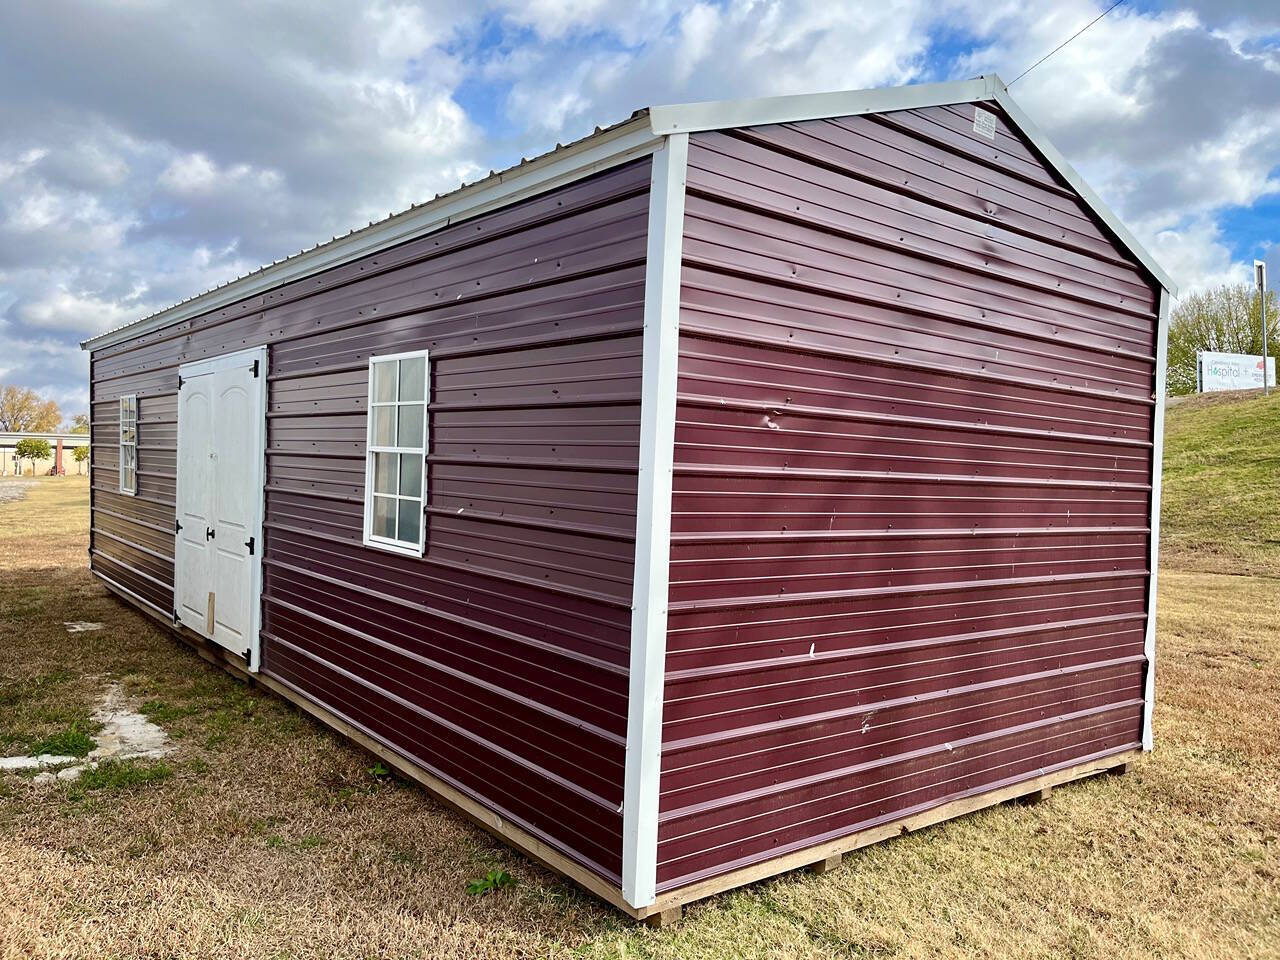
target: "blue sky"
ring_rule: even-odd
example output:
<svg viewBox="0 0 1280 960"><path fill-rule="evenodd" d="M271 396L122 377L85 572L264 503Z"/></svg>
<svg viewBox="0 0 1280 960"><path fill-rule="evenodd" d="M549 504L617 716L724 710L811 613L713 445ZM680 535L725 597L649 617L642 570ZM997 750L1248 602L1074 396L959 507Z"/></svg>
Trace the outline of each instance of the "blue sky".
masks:
<svg viewBox="0 0 1280 960"><path fill-rule="evenodd" d="M11 1L0 6L0 382L33 386L60 401L68 415L86 408L87 362L78 340L149 313L269 262L626 116L650 104L959 79L994 70L1009 80L1105 8L1093 0L916 0L672 3L665 0L527 0L523 2L374 0L357 6L341 0L119 0ZM1280 269L1280 4L1243 0L1129 1L1013 87L1014 96L1187 291L1246 278L1255 255Z"/></svg>

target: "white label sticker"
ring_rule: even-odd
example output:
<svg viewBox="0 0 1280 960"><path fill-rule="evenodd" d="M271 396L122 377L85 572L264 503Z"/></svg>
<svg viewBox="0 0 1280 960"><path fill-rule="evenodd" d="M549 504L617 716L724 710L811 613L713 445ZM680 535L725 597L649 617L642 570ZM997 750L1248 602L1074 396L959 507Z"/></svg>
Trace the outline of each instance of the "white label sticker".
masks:
<svg viewBox="0 0 1280 960"><path fill-rule="evenodd" d="M994 113L975 106L973 126L973 131L994 141L996 134L996 117Z"/></svg>

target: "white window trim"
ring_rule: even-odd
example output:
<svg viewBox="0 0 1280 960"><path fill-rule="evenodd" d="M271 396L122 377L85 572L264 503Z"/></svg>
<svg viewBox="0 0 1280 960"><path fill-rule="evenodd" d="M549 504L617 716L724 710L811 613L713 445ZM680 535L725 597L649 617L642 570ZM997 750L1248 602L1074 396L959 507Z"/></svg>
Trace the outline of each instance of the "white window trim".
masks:
<svg viewBox="0 0 1280 960"><path fill-rule="evenodd" d="M137 496L138 468L138 415L137 394L119 396L118 405L118 488L120 493L130 496ZM124 430L123 409L126 401L132 401L134 438L132 444L126 444L123 437ZM126 447L131 445L134 451L133 480L133 488L125 487L124 476L124 451Z"/></svg>
<svg viewBox="0 0 1280 960"><path fill-rule="evenodd" d="M366 463L363 520L363 542L365 546L409 556L422 557L425 548L426 508L428 494L426 460L428 449L431 375L429 351L420 350L393 354L370 356L368 367L368 396L366 416ZM374 442L374 364L415 358L424 359L423 430L421 450L415 448L375 446ZM422 486L421 495L422 515L419 526L419 540L416 548L399 541L376 536L372 533L374 494L374 452L389 453L421 453L423 460Z"/></svg>

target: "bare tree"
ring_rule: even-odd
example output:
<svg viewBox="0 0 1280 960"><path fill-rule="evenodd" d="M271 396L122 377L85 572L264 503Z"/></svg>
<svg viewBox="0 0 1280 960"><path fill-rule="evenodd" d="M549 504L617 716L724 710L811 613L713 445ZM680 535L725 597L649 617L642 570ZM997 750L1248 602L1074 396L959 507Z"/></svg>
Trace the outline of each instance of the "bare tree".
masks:
<svg viewBox="0 0 1280 960"><path fill-rule="evenodd" d="M11 385L0 388L0 432L56 432L63 420L57 403L52 400L43 400L34 390Z"/></svg>
<svg viewBox="0 0 1280 960"><path fill-rule="evenodd" d="M1168 347L1168 392L1175 395L1193 392L1196 388L1196 355L1198 351L1210 351L1262 355L1262 335L1260 321L1260 299L1252 283L1223 286L1181 298L1173 310L1170 321ZM1277 329L1280 324L1280 311L1276 308L1276 292L1269 289L1267 305L1269 353L1275 357L1280 346L1277 342Z"/></svg>

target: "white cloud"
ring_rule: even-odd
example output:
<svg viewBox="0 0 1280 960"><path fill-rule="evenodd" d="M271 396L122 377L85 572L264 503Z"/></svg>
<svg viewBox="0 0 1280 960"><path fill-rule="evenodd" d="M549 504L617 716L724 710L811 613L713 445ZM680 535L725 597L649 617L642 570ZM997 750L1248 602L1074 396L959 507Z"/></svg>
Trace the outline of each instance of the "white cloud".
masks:
<svg viewBox="0 0 1280 960"><path fill-rule="evenodd" d="M874 4L840 0L375 0L353 15L342 0L224 0L145 0L113 5L67 0L56 17L37 4L0 4L0 358L26 354L20 377L67 392L82 390L84 373L72 339L140 316L483 174L655 103L757 96L957 78L997 69L1007 80L1100 12L1102 0L882 0ZM1016 85L1014 95L1176 278L1191 289L1242 276L1238 238L1224 234L1218 221L1227 206L1254 204L1280 189L1280 47L1259 26L1280 20L1245 0L1175 0L1176 8L1120 7Z"/></svg>
<svg viewBox="0 0 1280 960"><path fill-rule="evenodd" d="M1185 225L1160 229L1145 228L1144 232L1150 235L1149 250L1180 287L1180 296L1223 284L1248 281L1250 275L1248 266L1243 262L1235 260L1219 226L1210 217L1199 217Z"/></svg>
<svg viewBox="0 0 1280 960"><path fill-rule="evenodd" d="M123 324L139 317L139 307L127 304L131 301L104 299L90 294L70 291L65 288L56 288L39 300L22 305L18 311L18 317L26 326L39 329L73 331L86 334Z"/></svg>
<svg viewBox="0 0 1280 960"><path fill-rule="evenodd" d="M271 170L257 170L250 165L242 163L220 169L205 153L195 152L175 158L160 175L158 184L178 195L208 194L216 190L242 182L259 189L272 189L281 183L281 174Z"/></svg>
<svg viewBox="0 0 1280 960"><path fill-rule="evenodd" d="M20 187L0 195L0 245L6 233L17 238L18 243L30 243L33 237L39 240L33 250L53 244L66 253L93 251L101 253L119 247L126 233L137 221L132 215L117 215L105 207L102 199L90 193L53 187L39 180L30 180L22 183Z"/></svg>
<svg viewBox="0 0 1280 960"><path fill-rule="evenodd" d="M33 165L47 155L47 149L33 148L23 152L11 161L0 160L0 182L10 179Z"/></svg>

